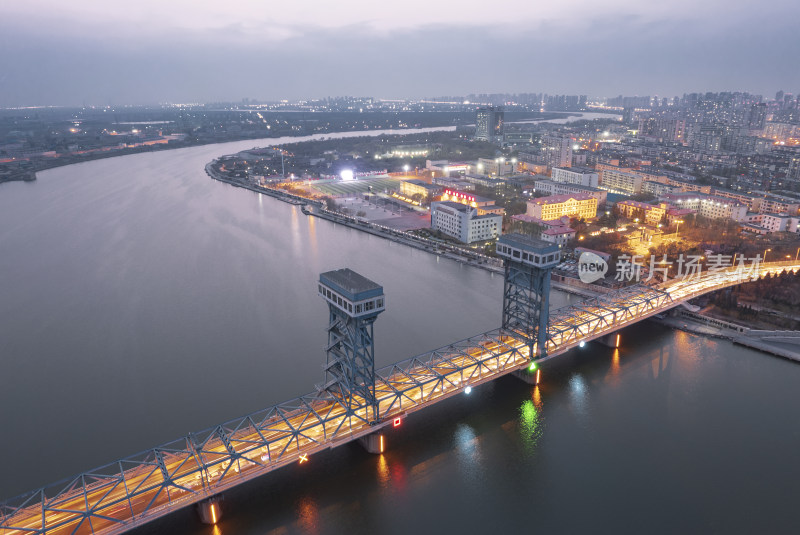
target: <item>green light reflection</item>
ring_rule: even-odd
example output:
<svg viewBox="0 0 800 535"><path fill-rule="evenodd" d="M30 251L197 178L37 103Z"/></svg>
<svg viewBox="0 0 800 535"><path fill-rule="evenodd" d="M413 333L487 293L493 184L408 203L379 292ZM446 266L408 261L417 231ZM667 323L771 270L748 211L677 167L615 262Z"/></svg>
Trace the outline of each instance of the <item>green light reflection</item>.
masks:
<svg viewBox="0 0 800 535"><path fill-rule="evenodd" d="M532 400L528 399L523 402L520 408L520 431L524 450L528 454L534 454L539 439L542 433L542 424L540 416L540 411Z"/></svg>

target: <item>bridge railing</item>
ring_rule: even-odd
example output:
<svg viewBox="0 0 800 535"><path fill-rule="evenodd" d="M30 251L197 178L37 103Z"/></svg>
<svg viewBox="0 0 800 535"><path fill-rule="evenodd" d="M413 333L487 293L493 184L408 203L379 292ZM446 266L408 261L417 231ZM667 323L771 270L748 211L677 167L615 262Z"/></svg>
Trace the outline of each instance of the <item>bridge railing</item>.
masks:
<svg viewBox="0 0 800 535"><path fill-rule="evenodd" d="M0 503L0 534L116 533L202 499L298 459L303 455L373 431L364 404L348 406L323 391L291 400L182 438ZM526 366L530 358L524 338L511 331L496 329L377 370L376 389L382 419L386 421L463 390L466 386L478 384ZM636 285L552 311L548 331L548 351L554 353L615 330L692 297L741 282L732 269L716 282L701 278L694 287L673 280L656 287ZM800 262L762 263L757 276L800 270Z"/></svg>

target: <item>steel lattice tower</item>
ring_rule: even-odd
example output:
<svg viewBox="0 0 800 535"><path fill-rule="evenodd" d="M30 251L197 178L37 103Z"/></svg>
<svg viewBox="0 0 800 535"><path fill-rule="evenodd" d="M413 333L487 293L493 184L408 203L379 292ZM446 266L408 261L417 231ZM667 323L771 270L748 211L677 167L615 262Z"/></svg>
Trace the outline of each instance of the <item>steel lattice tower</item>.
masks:
<svg viewBox="0 0 800 535"><path fill-rule="evenodd" d="M381 286L353 271L346 268L320 274L319 295L325 299L329 306L328 342L326 347L327 359L325 368L326 378L322 388L340 401L347 409L349 414L355 414L360 407L365 409L365 419L371 423L380 419L375 393L375 378L373 324L379 313L385 310L385 297Z"/></svg>
<svg viewBox="0 0 800 535"><path fill-rule="evenodd" d="M502 328L515 332L523 337L528 344L530 358L545 356L549 313L549 299L551 271L560 261L560 250L558 246L520 234L515 233L502 236L498 239L496 248L497 254L505 259L505 271ZM538 354L534 354L534 346L536 346Z"/></svg>

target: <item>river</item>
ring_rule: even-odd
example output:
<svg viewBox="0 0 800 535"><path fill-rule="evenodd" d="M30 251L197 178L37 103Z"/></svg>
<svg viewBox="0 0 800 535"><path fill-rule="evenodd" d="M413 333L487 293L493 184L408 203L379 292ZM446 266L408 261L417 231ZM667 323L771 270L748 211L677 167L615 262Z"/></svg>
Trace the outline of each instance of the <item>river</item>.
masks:
<svg viewBox="0 0 800 535"><path fill-rule="evenodd" d="M375 325L377 362L385 365L499 325L502 278L302 214L297 207L207 178L202 167L213 157L288 138L230 143L110 158L45 171L35 183L11 183L0 186L0 423L0 496L8 497L309 391L321 380L327 312L314 284L320 272L347 266L384 285L388 306ZM800 442L799 366L748 349L643 323L625 330L619 353L592 343L546 368L539 389L507 377L407 418L388 438L388 454L374 458L352 444L320 455L300 467L289 467L226 495L225 518L217 528L202 526L189 509L144 529L142 533L230 534L297 533L520 532L538 528L558 532L620 532L787 533L796 531L795 501L800 492L800 465L794 458ZM555 293L554 307L572 298Z"/></svg>

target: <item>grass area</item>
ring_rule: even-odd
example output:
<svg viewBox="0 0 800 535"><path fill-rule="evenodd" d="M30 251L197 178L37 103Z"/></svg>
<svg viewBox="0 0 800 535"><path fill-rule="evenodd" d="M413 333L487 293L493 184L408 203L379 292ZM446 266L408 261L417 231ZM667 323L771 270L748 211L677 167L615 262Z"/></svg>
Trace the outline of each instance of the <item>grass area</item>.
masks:
<svg viewBox="0 0 800 535"><path fill-rule="evenodd" d="M373 193L382 193L386 190L393 190L399 188L399 184L402 180L398 178L374 178L372 179L362 179L345 182L339 181L328 182L317 184L313 184L312 187L324 195L338 196L347 195L355 195L369 191L371 185Z"/></svg>

